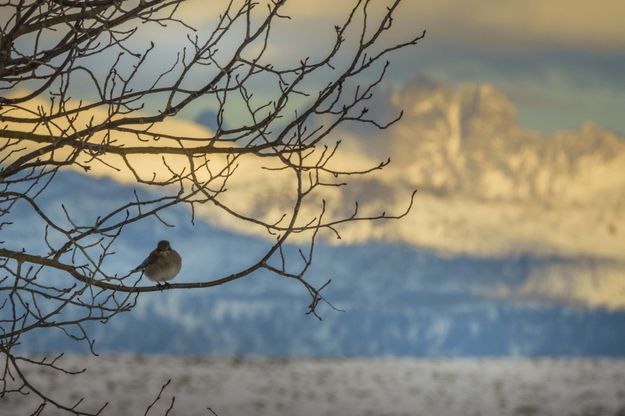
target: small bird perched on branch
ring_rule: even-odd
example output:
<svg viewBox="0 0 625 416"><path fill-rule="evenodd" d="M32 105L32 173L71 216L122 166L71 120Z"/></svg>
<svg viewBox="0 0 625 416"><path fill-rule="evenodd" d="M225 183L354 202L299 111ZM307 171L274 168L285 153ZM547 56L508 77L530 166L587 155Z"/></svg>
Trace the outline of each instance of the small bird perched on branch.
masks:
<svg viewBox="0 0 625 416"><path fill-rule="evenodd" d="M166 287L170 285L167 282L175 277L181 269L182 262L181 257L176 251L172 249L169 241L163 240L158 242L157 246L141 264L131 271L131 273L141 271L151 280L157 282L158 287L161 287L161 282L164 282L163 286Z"/></svg>

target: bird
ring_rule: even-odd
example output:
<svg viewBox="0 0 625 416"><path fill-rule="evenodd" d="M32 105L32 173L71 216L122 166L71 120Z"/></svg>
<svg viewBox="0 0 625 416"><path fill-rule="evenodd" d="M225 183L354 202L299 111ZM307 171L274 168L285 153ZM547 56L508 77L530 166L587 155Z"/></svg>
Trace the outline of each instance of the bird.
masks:
<svg viewBox="0 0 625 416"><path fill-rule="evenodd" d="M157 287L169 287L167 281L171 280L177 275L181 268L182 264L181 256L171 246L169 241L165 240L158 241L157 246L141 264L130 272L133 273L140 271L146 275L151 280L157 282ZM162 286L160 282L164 282Z"/></svg>

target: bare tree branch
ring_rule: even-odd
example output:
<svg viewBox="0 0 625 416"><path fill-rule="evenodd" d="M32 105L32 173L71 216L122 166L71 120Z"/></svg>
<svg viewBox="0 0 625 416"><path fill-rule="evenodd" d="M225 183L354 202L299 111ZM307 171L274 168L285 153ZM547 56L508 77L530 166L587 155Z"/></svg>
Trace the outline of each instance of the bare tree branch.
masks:
<svg viewBox="0 0 625 416"><path fill-rule="evenodd" d="M94 413L84 411L83 399L71 404L57 402L28 378L22 368L30 365L73 375L61 364L62 354L52 359L27 357L18 352L27 334L57 329L70 339L84 344L96 355L87 322L105 322L135 307L139 294L167 290L211 288L263 272L298 281L311 298L307 313L321 319L318 308L321 303L340 311L322 293L332 279L317 287L307 278L318 239L325 233L340 238L341 227L352 222L402 218L411 209L415 194L406 195L406 210L396 213L363 214L357 201L350 213L323 197L327 190L343 187L350 181L386 167L390 160L355 170L336 163L341 141L333 137L341 126L357 123L383 130L400 120L402 113L389 120L377 120L366 106L386 77L391 53L417 44L425 35L424 31L396 44L384 40L384 34L391 30L400 0L356 0L341 24L337 25L324 52L314 58L303 54L296 60L270 58L268 51L275 42L275 27L298 20L283 11L287 0L230 0L214 18L211 29L195 28L176 15L185 0L3 0L0 15L0 354L3 360L0 381L0 398L10 394L29 395L40 402L32 414L40 415L49 407L75 415L101 414L107 403ZM138 274L120 274L109 268L116 242L125 238L129 225L152 218L169 227L163 211L176 206L188 207L194 222L196 210L212 209L244 225L261 229L273 243L255 259L232 274L220 276L197 276L193 283L170 283L166 288L142 285ZM89 221L62 204L62 216L52 214L41 198L64 169L124 175L156 196L140 197L138 193L113 209L103 209ZM276 218L246 211L232 203L231 188L251 163L273 180L289 188L289 201L277 206L281 212ZM216 125L212 131L199 133L170 129L181 113L200 103L215 109ZM3 241L1 233L21 218L34 218L42 246L25 250L19 241ZM144 35L175 26L185 35L185 44L164 63L161 46ZM297 238L299 256L285 255L286 247ZM169 380L146 410L146 416L163 395ZM238 121L228 126L224 120L234 112ZM165 414L170 414L176 401L173 397ZM155 166L146 170L144 160Z"/></svg>

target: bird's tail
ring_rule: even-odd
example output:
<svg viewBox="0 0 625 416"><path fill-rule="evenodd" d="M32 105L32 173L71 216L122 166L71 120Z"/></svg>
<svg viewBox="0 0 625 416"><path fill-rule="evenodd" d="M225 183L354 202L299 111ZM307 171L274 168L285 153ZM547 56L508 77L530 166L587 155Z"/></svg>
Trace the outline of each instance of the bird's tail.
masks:
<svg viewBox="0 0 625 416"><path fill-rule="evenodd" d="M150 260L150 256L148 256L144 261L130 272L130 273L134 273L139 271L143 271L151 262Z"/></svg>

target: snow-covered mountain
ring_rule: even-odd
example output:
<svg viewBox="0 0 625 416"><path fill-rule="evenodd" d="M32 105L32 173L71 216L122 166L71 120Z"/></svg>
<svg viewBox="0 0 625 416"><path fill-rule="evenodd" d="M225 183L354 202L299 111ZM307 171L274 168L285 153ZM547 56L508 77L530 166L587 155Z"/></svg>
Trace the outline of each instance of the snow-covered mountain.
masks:
<svg viewBox="0 0 625 416"><path fill-rule="evenodd" d="M323 283L328 277L334 280L325 293L344 313L321 307L323 322L305 314L308 298L303 288L293 282L263 274L209 290L171 291L141 295L136 310L118 316L105 325L95 324L90 327L99 352L123 352L234 355L307 356L368 356L391 355L407 356L592 355L625 355L625 341L622 330L625 320L625 312L566 305L554 302L528 289L538 274L560 267L585 267L602 264L596 259L588 259L515 255L486 258L462 255L443 255L405 245L369 243L363 245L319 246L315 264L309 275L312 282ZM115 261L106 265L111 272L128 270L138 262L158 239L166 237L183 254L184 265L178 281L204 280L241 267L266 246L267 241L218 229L202 221L192 225L184 208L166 211L163 218L177 227L168 229L156 221L133 224L117 242ZM54 216L62 204L86 218L93 214L89 204L98 203L101 209L120 203L133 189L107 179L95 179L76 173L62 172L39 201ZM56 350L84 350L60 332L43 329L24 340L23 348L40 353ZM44 250L34 228L14 225L3 231L4 244ZM26 210L16 211L15 224L36 224Z"/></svg>
<svg viewBox="0 0 625 416"><path fill-rule="evenodd" d="M403 108L405 116L389 130L361 129L338 132L334 138L343 139L342 150L336 155L333 166L340 169L360 169L373 166L390 156L392 163L384 170L362 177L351 178L347 187L323 189L317 197L328 201L330 215L348 214L358 200L364 212L402 212L414 188L420 190L411 214L402 221L347 225L343 230L341 243L360 243L380 241L408 244L442 252L478 255L494 255L514 253L596 257L625 260L625 139L590 122L585 123L577 130L561 131L549 136L524 128L517 123L513 104L500 92L488 85L469 84L458 87L421 80L417 80L401 90L381 94L372 105L375 113L389 116ZM290 189L286 178L266 178L250 167L248 176L245 169L230 183L230 200L240 202L238 209L256 213L266 211L273 215L280 210L266 208L276 205L285 189ZM220 225L248 233L249 225L240 225L214 211L207 210L199 214Z"/></svg>
<svg viewBox="0 0 625 416"><path fill-rule="evenodd" d="M403 119L388 130L379 131L367 125L336 132L328 141L342 139L342 145L330 166L342 170L371 168L391 156L391 165L370 175L348 178L349 186L322 188L302 210L318 216L318 203L322 198L328 202L326 217L350 215L355 201L360 201L361 213L402 212L413 190L420 189L413 211L403 221L348 224L342 231L343 240L329 242L353 244L376 241L406 244L446 253L477 255L527 254L599 257L622 261L625 256L625 138L591 123L584 124L578 129L545 136L517 124L514 105L500 92L488 85L469 84L458 87L417 79L401 89L379 94L370 105L371 113L391 117L401 109L405 110ZM278 220L293 203L293 179L287 174L262 169L269 159L249 157L238 160L239 168L229 181L228 191L220 196L240 212ZM166 120L158 129L175 135L180 130L199 137L209 137L216 117L209 110L198 115L198 123L180 119ZM165 163L159 155L137 157L133 161L136 171L150 177L161 177L171 169L187 169L185 158L168 156ZM91 174L110 177L122 183L135 183L134 175L117 156L107 155L101 164L87 158L80 162L91 167ZM207 205L196 212L212 224L243 233L267 236L264 227L255 228ZM132 135L119 132L116 141L134 143ZM74 123L89 124L91 114L86 114ZM96 118L106 115L93 112ZM19 130L22 126L9 126Z"/></svg>
<svg viewBox="0 0 625 416"><path fill-rule="evenodd" d="M514 105L502 94L489 85L464 85L457 88L439 84L428 84L422 82L400 92L391 93L389 99L394 108L405 109L407 117L391 132L386 149L400 166L410 166L412 170L403 173L410 184L419 184L425 191L446 195L467 195L475 198L497 201L517 201L543 205L550 204L558 206L610 204L615 208L625 208L625 140L615 134L589 122L574 131L562 131L550 136L544 136L517 125Z"/></svg>
<svg viewBox="0 0 625 416"><path fill-rule="evenodd" d="M367 176L351 178L346 187L325 189L319 196L328 202L328 210L335 215L347 215L358 200L363 213L402 212L413 189L419 189L413 209L407 217L399 221L346 224L341 230L342 240L327 239L330 244L366 244L370 242L405 244L444 254L489 257L495 256L566 257L596 258L605 260L588 267L554 267L533 273L531 281L520 292L577 304L625 308L625 274L621 265L625 258L625 139L588 121L576 130L558 132L549 136L524 128L517 123L513 104L500 92L488 85L467 84L458 87L417 79L405 88L380 95L373 104L374 112L389 118L402 108L405 116L390 129L379 132L375 129L344 131L335 136L343 140L343 148L334 159L335 167L360 169L375 165L390 155L392 163L383 170ZM249 201L239 208L270 210L278 201L281 190L290 188L287 184L248 174L230 187L232 201ZM207 210L204 217L225 227L245 233L250 229Z"/></svg>
<svg viewBox="0 0 625 416"><path fill-rule="evenodd" d="M385 230L372 229L372 235L382 235L383 239L447 251L480 254L518 252L582 254L625 259L625 232L621 229L625 219L625 139L588 122L575 131L562 131L547 137L517 125L513 105L499 92L487 85L466 85L456 88L447 85L419 82L401 91L390 93L376 105L406 110L404 118L390 130L372 134L367 140L357 139L362 155L391 156L392 163L387 170L376 176L377 188L387 189L378 198L391 201L399 210L407 192L415 188L421 191L414 210L406 221L379 225ZM366 185L346 194L346 198L367 199Z"/></svg>
<svg viewBox="0 0 625 416"><path fill-rule="evenodd" d="M323 323L304 315L308 299L299 285L262 274L212 290L172 291L141 296L137 308L103 326L94 325L98 345L102 350L188 353L296 355L625 355L625 341L622 330L625 318L625 139L592 124L546 137L517 125L512 104L500 93L486 85L449 86L419 80L401 91L389 92L374 103L379 112L391 114L398 107L407 110L402 122L383 132L352 130L339 133L345 143L333 162L348 169L375 165L391 155L392 165L365 178L353 178L347 187L329 189L323 196L328 202L329 215L351 210L357 199L363 212L402 211L413 188L419 189L412 212L401 221L349 224L341 230L342 241L326 240L317 248L317 259L309 277L318 284L333 279L325 295L346 312L323 310ZM184 253L184 268L179 280L206 280L232 272L247 264L271 242L211 210L196 210L196 226L190 225L190 214L180 207L166 212L166 222L177 225L172 230L153 220L130 225L117 243L115 262L105 264L113 272L124 272L135 266L159 239L167 238ZM124 172L94 165L95 175L110 176L113 180L63 171L39 199L50 215L63 222L62 202L72 212L88 217L96 215L106 205L134 199ZM281 209L269 209L284 200L289 178L275 177L270 182L242 163L227 192L241 210L282 214ZM42 227L16 204L14 225L3 228L0 240L14 248L26 247L43 252ZM27 344L34 352L60 348L66 342L61 334L40 333ZM138 162L148 173L160 163L152 159ZM206 133L202 126L187 122L175 126Z"/></svg>

